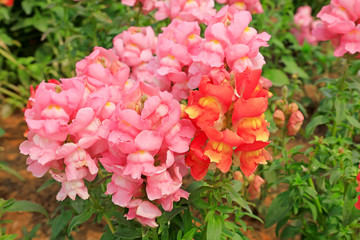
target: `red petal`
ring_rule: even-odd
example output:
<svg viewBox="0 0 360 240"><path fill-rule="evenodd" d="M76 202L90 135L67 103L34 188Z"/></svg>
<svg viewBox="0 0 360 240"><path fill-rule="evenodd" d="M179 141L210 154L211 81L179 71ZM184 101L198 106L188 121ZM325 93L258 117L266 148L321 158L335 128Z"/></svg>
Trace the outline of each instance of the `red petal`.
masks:
<svg viewBox="0 0 360 240"><path fill-rule="evenodd" d="M254 91L259 82L261 75L262 70L260 69L252 70L246 69L245 71L241 73L235 72L236 82L236 90L239 96L240 96L245 99L248 99Z"/></svg>

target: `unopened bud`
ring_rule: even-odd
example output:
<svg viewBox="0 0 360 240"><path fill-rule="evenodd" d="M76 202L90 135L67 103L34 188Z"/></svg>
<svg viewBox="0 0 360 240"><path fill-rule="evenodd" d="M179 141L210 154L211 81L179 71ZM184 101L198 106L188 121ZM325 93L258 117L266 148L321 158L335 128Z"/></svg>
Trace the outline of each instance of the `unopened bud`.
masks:
<svg viewBox="0 0 360 240"><path fill-rule="evenodd" d="M284 126L285 122L285 116L284 112L279 109L278 109L274 112L273 117L273 119L275 123L278 128L282 128Z"/></svg>
<svg viewBox="0 0 360 240"><path fill-rule="evenodd" d="M259 197L260 195L261 189L261 185L266 182L265 181L264 179L257 175L256 174L253 180L250 184L248 190L249 195L249 199L254 199Z"/></svg>
<svg viewBox="0 0 360 240"><path fill-rule="evenodd" d="M294 136L300 129L304 120L304 117L302 113L298 110L294 112L293 112L290 117L287 126L287 134L290 136Z"/></svg>
<svg viewBox="0 0 360 240"><path fill-rule="evenodd" d="M290 115L295 112L299 110L299 108L297 104L296 103L292 103L288 105L286 109L286 114L289 115Z"/></svg>
<svg viewBox="0 0 360 240"><path fill-rule="evenodd" d="M339 154L343 154L344 153L344 149L341 147L339 147L338 150Z"/></svg>
<svg viewBox="0 0 360 240"><path fill-rule="evenodd" d="M286 99L288 94L288 90L287 86L283 86L282 91L282 98L285 99Z"/></svg>
<svg viewBox="0 0 360 240"><path fill-rule="evenodd" d="M60 93L62 90L62 88L58 85L55 86L55 91L56 93Z"/></svg>
<svg viewBox="0 0 360 240"><path fill-rule="evenodd" d="M237 181L243 182L243 176L241 172L239 171L235 171L234 174L234 180L239 180Z"/></svg>

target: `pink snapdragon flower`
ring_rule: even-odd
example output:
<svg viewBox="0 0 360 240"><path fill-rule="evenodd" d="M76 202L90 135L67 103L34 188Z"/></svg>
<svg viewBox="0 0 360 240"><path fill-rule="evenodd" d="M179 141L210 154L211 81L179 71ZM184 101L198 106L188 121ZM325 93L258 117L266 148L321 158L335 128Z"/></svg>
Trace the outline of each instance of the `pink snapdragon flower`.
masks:
<svg viewBox="0 0 360 240"><path fill-rule="evenodd" d="M131 200L133 196L135 197L139 195L139 193L141 194L141 187L143 183L143 179L134 179L130 177L123 175L113 174L111 182L107 184L107 191L104 193L112 195L112 199L113 203L122 207L125 207L129 205Z"/></svg>
<svg viewBox="0 0 360 240"><path fill-rule="evenodd" d="M246 68L253 69L260 69L265 63L264 59L258 49L263 46L268 46L267 42L270 38L270 35L264 32L259 34L257 32L254 28L249 27L249 24L252 18L250 12L246 11L240 11L233 7L225 6L212 18L205 32L205 41L203 42L202 49L199 54L193 56L193 63L188 70L191 74L190 78L197 82L198 82L202 75L207 74L209 70L216 68L218 69L223 67L226 62L230 69L239 72L244 72Z"/></svg>
<svg viewBox="0 0 360 240"><path fill-rule="evenodd" d="M360 14L358 10L360 7L360 0L332 0L330 4L323 7L317 16L322 21L316 25L312 32L313 35L320 41L324 41L331 40L331 41L335 48L334 55L338 57L342 56L346 53L354 54L360 51L360 30L359 24Z"/></svg>
<svg viewBox="0 0 360 240"><path fill-rule="evenodd" d="M137 66L142 63L146 63L149 62L155 52L156 42L157 42L154 31L151 27L130 27L129 29L116 36L113 40L114 47L113 48L114 52L120 57L121 61L128 65L130 67Z"/></svg>
<svg viewBox="0 0 360 240"><path fill-rule="evenodd" d="M263 13L263 10L260 0L215 0L219 3L223 4L227 4L240 10L245 10L250 12L253 14L259 13Z"/></svg>
<svg viewBox="0 0 360 240"><path fill-rule="evenodd" d="M161 216L161 211L153 204L148 201L143 201L140 199L136 199L131 201L127 208L129 208L129 210L127 214L124 215L126 216L128 220L135 219L143 225L152 227L156 227L159 225L155 222L155 218Z"/></svg>
<svg viewBox="0 0 360 240"><path fill-rule="evenodd" d="M50 171L50 172L53 178L57 181L63 184L62 185L62 186L56 197L56 198L59 202L60 201L64 200L68 195L72 200L75 200L76 196L77 195L83 199L88 199L89 195L86 187L83 180L78 180L69 181L64 173L56 173L51 170Z"/></svg>
<svg viewBox="0 0 360 240"><path fill-rule="evenodd" d="M27 155L32 159L36 159L40 164L44 165L49 163L54 160L58 159L56 155L56 151L60 146L61 142L48 139L39 135L34 133L35 132L30 131L27 136L28 140L27 140L22 143L21 144L19 148L21 153Z"/></svg>
<svg viewBox="0 0 360 240"><path fill-rule="evenodd" d="M56 152L57 156L64 159L66 179L69 181L73 181L79 179L81 179L90 175L94 176L98 173L98 168L96 165L97 162L90 155L90 154L76 144L72 143L66 143L59 148Z"/></svg>
<svg viewBox="0 0 360 240"><path fill-rule="evenodd" d="M149 67L155 70L154 73L153 79L150 84L157 87L162 91L170 91L177 100L183 99L187 97L189 89L193 87L188 80L187 72L182 70L187 68L192 62L192 56L200 51L200 45L202 41L200 34L200 28L197 22L187 22L176 19L172 21L170 25L163 29L164 32L158 36L157 56L149 63Z"/></svg>
<svg viewBox="0 0 360 240"><path fill-rule="evenodd" d="M107 139L109 146L108 151L104 153L100 161L108 172L115 173L113 174L122 178L113 177L112 182L108 185L107 194L113 194L113 202L118 205L125 206L138 197L139 193L134 190L144 183L144 187L148 199L163 205L164 210L171 211L173 205L173 201L179 201L181 197L187 198L188 194L180 188L182 184L182 177L187 171L184 162L184 154L188 149L189 144L194 134L195 130L190 120L180 120L181 107L178 101L177 102L169 92L161 92L142 83L140 86L141 91L146 92L146 98L139 99L140 105L136 104L134 109L122 109L120 103L111 118L104 121L99 134L103 138ZM127 184L134 187L125 192L124 187Z"/></svg>
<svg viewBox="0 0 360 240"><path fill-rule="evenodd" d="M151 11L155 9L155 2L156 4L157 0L122 0L121 3L128 6L134 6L139 3L141 3L142 11L144 14L148 14Z"/></svg>
<svg viewBox="0 0 360 240"><path fill-rule="evenodd" d="M312 29L321 21L314 21L313 17L311 15L311 7L307 6L303 6L298 8L296 13L294 16L294 22L297 28L293 28L291 31L295 36L301 46L303 44L305 40L312 45L316 45L318 41L317 40L311 33Z"/></svg>
<svg viewBox="0 0 360 240"><path fill-rule="evenodd" d="M51 83L46 83L42 82L39 86L35 94L34 105L31 109L26 109L25 114L25 119L30 130L39 135L55 141L63 141L66 139L68 132L68 123L75 112L79 104L84 92L84 85L79 81L75 80L73 81L63 80L62 84L59 85Z"/></svg>
<svg viewBox="0 0 360 240"><path fill-rule="evenodd" d="M95 87L96 88L106 85L118 85L123 86L128 79L130 71L129 67L125 64L119 61L119 57L115 55L115 54L112 50L108 50L100 47L95 47L93 52L88 56L84 59L76 63L76 72L79 77L86 76L87 80L87 84L90 89Z"/></svg>
<svg viewBox="0 0 360 240"><path fill-rule="evenodd" d="M158 10L155 15L156 20L162 20L166 18L174 19L177 18L182 20L191 22L192 21L197 21L200 23L207 23L208 21L216 12L214 8L214 0L189 0L191 1L185 0L162 0L164 1L159 1L154 4Z"/></svg>

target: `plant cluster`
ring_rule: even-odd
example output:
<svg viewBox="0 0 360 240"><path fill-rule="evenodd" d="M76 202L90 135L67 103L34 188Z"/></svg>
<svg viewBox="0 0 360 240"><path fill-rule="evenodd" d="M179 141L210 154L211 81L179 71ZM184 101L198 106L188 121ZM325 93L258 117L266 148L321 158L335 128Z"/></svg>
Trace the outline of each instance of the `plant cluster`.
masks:
<svg viewBox="0 0 360 240"><path fill-rule="evenodd" d="M26 17L21 23L9 16L12 8L0 7L0 20L11 26L10 30L0 27L0 54L0 64L6 70L1 72L0 92L7 103L22 107L30 93L24 112L28 129L24 135L28 138L20 146L21 153L27 156L27 169L37 178L49 173L52 178L42 186L41 191L55 183L62 185L55 199L62 202L49 221L52 231L51 239L73 238L72 231L88 220L106 224L102 239L245 239L250 217L269 227L276 224L275 233L282 239L292 239L299 235L304 239L357 239L360 235L360 200L359 145L360 127L360 62L357 58L360 51L360 0L332 0L325 6L321 1L309 1L305 7L303 1L271 0L195 0L191 1L155 0L89 1L52 1L54 7L50 8L42 1L29 1L14 4L14 15ZM0 212L30 210L46 214L42 208L29 202L0 199ZM23 52L19 29L38 34L44 42L34 41L35 50ZM276 196L267 208L264 203L275 190ZM37 230L36 226L29 234L32 238ZM89 55L87 50L94 46L94 50ZM316 19L310 13L318 12ZM6 167L9 173L17 173Z"/></svg>

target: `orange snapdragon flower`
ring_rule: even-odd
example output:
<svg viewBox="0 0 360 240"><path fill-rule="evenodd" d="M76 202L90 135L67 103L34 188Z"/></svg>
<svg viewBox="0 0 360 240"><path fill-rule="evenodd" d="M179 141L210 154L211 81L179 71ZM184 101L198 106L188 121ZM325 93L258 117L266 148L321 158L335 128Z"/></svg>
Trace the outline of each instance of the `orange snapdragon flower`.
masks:
<svg viewBox="0 0 360 240"><path fill-rule="evenodd" d="M233 147L237 147L241 142L241 138L235 133L228 129L221 132L213 128L207 128L205 131L206 135L209 139L205 148L204 155L210 159L210 162L214 162L221 171L225 173L229 171L232 161Z"/></svg>
<svg viewBox="0 0 360 240"><path fill-rule="evenodd" d="M214 126L215 122L219 120L221 116L223 116L228 109L232 101L232 97L234 92L230 84L226 81L219 85L211 84L208 76L204 76L201 82L199 87L199 91L192 91L189 96L188 101L188 107L184 111L188 114L189 118L193 120L194 125L199 127L201 129Z"/></svg>
<svg viewBox="0 0 360 240"><path fill-rule="evenodd" d="M11 7L14 5L14 0L0 0L0 4L2 4L6 6Z"/></svg>

